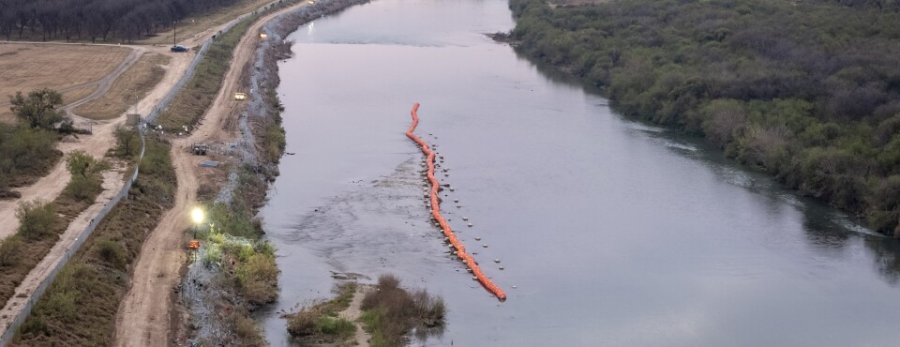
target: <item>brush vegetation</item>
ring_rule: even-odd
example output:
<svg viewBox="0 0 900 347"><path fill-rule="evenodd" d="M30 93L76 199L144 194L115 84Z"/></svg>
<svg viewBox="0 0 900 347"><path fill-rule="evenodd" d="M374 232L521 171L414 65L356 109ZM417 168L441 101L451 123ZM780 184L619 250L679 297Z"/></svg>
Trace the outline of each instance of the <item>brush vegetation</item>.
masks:
<svg viewBox="0 0 900 347"><path fill-rule="evenodd" d="M409 341L407 335L414 330L415 335L423 339L426 335L442 333L446 314L446 308L442 298L430 296L426 290L418 290L411 293L401 288L399 279L392 275L384 275L379 277L376 289L367 293L362 302L361 306L363 313L361 318L366 330L371 336L370 345L374 347L397 347L406 345Z"/></svg>
<svg viewBox="0 0 900 347"><path fill-rule="evenodd" d="M120 303L127 291L132 268L145 238L157 223L163 212L173 205L176 176L169 156L170 146L164 140L148 138L144 160L139 163L142 172L128 194L103 220L81 249L63 269L34 308L32 312L20 329L12 345L17 346L95 346L108 345L115 331L115 318ZM126 153L127 149L119 148L115 152Z"/></svg>
<svg viewBox="0 0 900 347"><path fill-rule="evenodd" d="M883 233L900 236L900 30L897 3L878 1L814 1L744 0L730 1L620 0L585 6L555 6L539 0L510 0L510 6L518 22L510 36L521 52L604 91L617 109L627 115L699 134L724 149L727 155L744 164L768 172L789 187L866 219L871 227Z"/></svg>
<svg viewBox="0 0 900 347"><path fill-rule="evenodd" d="M331 300L323 301L302 309L297 313L286 315L288 333L298 342L305 345L314 344L337 344L345 342L355 334L357 328L354 323L340 317L339 313L348 308L357 290L357 285L353 283L347 283L336 286L335 291L337 295Z"/></svg>
<svg viewBox="0 0 900 347"><path fill-rule="evenodd" d="M58 198L51 202L37 201L21 202L15 215L21 223L15 234L0 242L0 300L5 303L14 293L15 289L34 267L49 253L71 221L92 204L102 190L101 185L102 181L101 172L109 167L105 164L82 152L75 152L69 155L68 166L72 178Z"/></svg>
<svg viewBox="0 0 900 347"><path fill-rule="evenodd" d="M262 239L263 233L261 223L255 216L255 210L265 198L266 184L262 177L257 176L250 167L239 168L237 184L230 203L207 202L206 206L208 225L196 234L196 238L202 240L201 261L207 266L216 270L216 280L212 281L210 290L216 290L224 300L220 304L233 308L222 320L229 331L234 332L232 344L244 346L266 346L262 333L253 321L252 312L262 306L274 302L278 296L278 278L279 272L275 259L275 248L267 241Z"/></svg>
<svg viewBox="0 0 900 347"><path fill-rule="evenodd" d="M56 148L59 132L71 132L71 121L64 117L62 109L62 94L47 88L32 91L24 95L20 91L9 97L10 109L19 121L18 125L13 126L0 123L0 199L9 198L18 198L19 194L9 189L30 184L48 173L62 155Z"/></svg>

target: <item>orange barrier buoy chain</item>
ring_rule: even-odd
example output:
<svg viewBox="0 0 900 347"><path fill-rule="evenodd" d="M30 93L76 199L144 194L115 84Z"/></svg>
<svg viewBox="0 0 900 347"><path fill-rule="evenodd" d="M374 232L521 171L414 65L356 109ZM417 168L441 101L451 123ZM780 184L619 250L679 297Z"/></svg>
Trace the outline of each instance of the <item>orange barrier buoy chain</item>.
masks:
<svg viewBox="0 0 900 347"><path fill-rule="evenodd" d="M496 285L488 278L484 274L472 256L467 253L463 245L456 237L447 221L441 214L440 210L439 189L440 184L434 174L435 170L434 160L435 158L435 153L427 143L413 133L417 126L419 121L417 111L419 107L419 103L415 103L412 108L411 114L412 120L410 127L406 132L406 136L419 145L426 156L427 172L427 178L431 185L430 194L430 207L433 218L439 225L444 234L456 250L458 258L466 264L478 281L489 291L502 301L506 300L506 293Z"/></svg>

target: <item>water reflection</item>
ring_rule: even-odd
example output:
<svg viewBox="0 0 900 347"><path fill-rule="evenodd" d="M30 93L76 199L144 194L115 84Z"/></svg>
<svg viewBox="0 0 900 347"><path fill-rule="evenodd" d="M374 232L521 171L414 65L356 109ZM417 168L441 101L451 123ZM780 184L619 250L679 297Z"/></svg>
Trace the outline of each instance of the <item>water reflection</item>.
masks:
<svg viewBox="0 0 900 347"><path fill-rule="evenodd" d="M444 296L448 305L448 325L441 335L426 337L425 345L504 346L554 345L579 346L889 345L897 338L893 323L900 315L895 282L897 265L895 242L859 232L828 207L794 195L763 175L741 168L698 140L612 114L603 99L564 78L550 77L505 46L488 41L482 34L510 29L506 1L469 1L381 0L317 23L314 36L297 35L296 57L282 67L289 151L298 153L282 162L277 192L264 212L268 234L278 245L283 307L328 293L328 270L349 271L374 276L396 271L403 282ZM476 228L462 227L464 243L478 237L491 246L475 257L489 267L491 259L502 258L506 271L492 267L487 272L509 291L510 299L502 305L480 288L457 262L448 257L439 232L429 225L417 168L421 155L401 134L408 125L408 108L414 100L424 102L422 132L433 132L450 169L449 182L457 189L449 199L462 201L460 213L447 218L469 217ZM267 335L274 346L282 346L283 321L266 317Z"/></svg>
<svg viewBox="0 0 900 347"><path fill-rule="evenodd" d="M900 242L872 231L860 225L861 221L852 218L817 200L797 196L795 191L786 189L773 179L761 173L754 172L724 157L721 150L703 142L700 138L681 134L637 121L632 121L634 130L651 139L657 139L660 144L680 155L704 162L711 171L722 181L745 189L765 199L769 207L770 218L777 218L784 210L785 203L802 213L803 219L802 227L808 246L816 250L817 254L829 254L837 257L848 248L848 243L861 241L871 252L873 262L878 272L887 283L896 286L900 275Z"/></svg>
<svg viewBox="0 0 900 347"><path fill-rule="evenodd" d="M869 237L864 240L866 247L875 254L875 267L878 271L885 279L889 283L894 286L898 286L898 279L900 279L900 257L897 256L900 254L900 246L895 242L886 242L883 238L873 237Z"/></svg>

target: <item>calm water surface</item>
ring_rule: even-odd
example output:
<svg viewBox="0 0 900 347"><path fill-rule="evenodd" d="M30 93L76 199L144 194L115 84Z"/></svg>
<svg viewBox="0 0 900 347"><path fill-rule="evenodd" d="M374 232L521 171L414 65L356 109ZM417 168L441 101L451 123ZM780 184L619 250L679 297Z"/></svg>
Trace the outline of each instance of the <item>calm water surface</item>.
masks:
<svg viewBox="0 0 900 347"><path fill-rule="evenodd" d="M285 156L268 205L261 213L268 235L279 251L281 297L278 305L258 317L272 346L289 345L284 323L278 312L330 296L331 271L359 273L372 278L387 272L397 273L405 284L444 296L449 308L448 326L442 335L412 342L416 345L443 346L894 346L900 344L900 291L897 286L897 242L875 236L834 211L780 189L769 180L722 160L717 152L671 132L623 119L606 107L606 99L547 76L504 44L496 44L482 34L509 30L514 25L504 0L379 0L303 27L293 35L295 57L281 64L282 83L279 92L285 104L289 156ZM450 176L441 178L456 189L445 197L444 211L488 274L508 292L510 300L501 304L473 281L460 263L449 258L439 232L429 224L419 167L421 153L403 134L408 125L410 106L421 101L419 134L437 146ZM475 227L467 228L461 217L468 217Z"/></svg>

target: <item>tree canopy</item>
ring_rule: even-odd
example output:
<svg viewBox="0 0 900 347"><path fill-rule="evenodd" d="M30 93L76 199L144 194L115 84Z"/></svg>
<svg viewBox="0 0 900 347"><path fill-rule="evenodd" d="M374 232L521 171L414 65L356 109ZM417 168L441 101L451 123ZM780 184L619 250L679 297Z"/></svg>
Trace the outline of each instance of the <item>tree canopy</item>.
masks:
<svg viewBox="0 0 900 347"><path fill-rule="evenodd" d="M53 40L57 39L74 40L109 41L115 38L125 41L130 41L171 26L177 21L194 14L209 12L210 10L235 3L240 0L76 0L0 0L0 34L9 40L14 36L21 40L27 35L34 40L38 34L42 40Z"/></svg>
<svg viewBox="0 0 900 347"><path fill-rule="evenodd" d="M795 1L771 0L619 0L584 6L552 6L541 0L510 0L510 6L518 20L511 37L518 42L520 51L546 64L553 65L604 91L618 110L630 116L677 127L703 135L742 163L770 172L789 187L866 218L872 227L884 233L899 235L900 201L888 192L900 192L900 25L900 3L890 0L841 0Z"/></svg>
<svg viewBox="0 0 900 347"><path fill-rule="evenodd" d="M60 93L54 90L45 88L29 92L27 96L23 96L21 92L17 92L15 96L10 97L11 109L14 114L23 122L33 128L51 129L57 123L63 120L63 111L59 108L62 104L62 97Z"/></svg>

